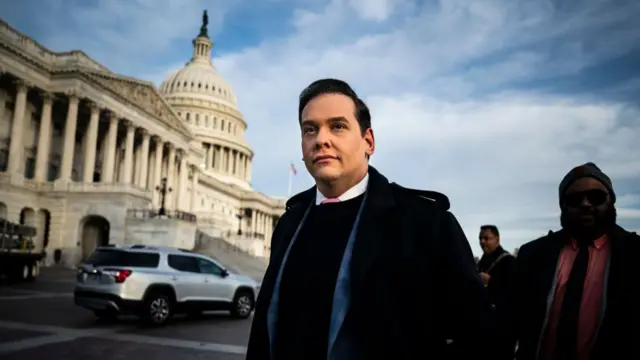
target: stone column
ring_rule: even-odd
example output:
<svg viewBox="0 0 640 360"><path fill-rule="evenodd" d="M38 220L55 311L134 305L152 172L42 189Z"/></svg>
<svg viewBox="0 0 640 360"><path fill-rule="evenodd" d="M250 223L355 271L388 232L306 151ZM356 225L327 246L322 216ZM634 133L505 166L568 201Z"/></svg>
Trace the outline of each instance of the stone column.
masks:
<svg viewBox="0 0 640 360"><path fill-rule="evenodd" d="M126 121L125 124L126 128L125 153L123 175L120 181L129 185L132 181L133 159L134 135L135 129L133 125L130 121Z"/></svg>
<svg viewBox="0 0 640 360"><path fill-rule="evenodd" d="M241 179L245 179L245 178L246 171L245 173L246 166L245 168L246 160L246 155L242 154L240 156L240 169L239 176Z"/></svg>
<svg viewBox="0 0 640 360"><path fill-rule="evenodd" d="M132 184L133 182L137 187L140 181L140 177L141 151L141 144L140 144L136 146L136 140L135 131L134 134L134 140L133 163L133 179Z"/></svg>
<svg viewBox="0 0 640 360"><path fill-rule="evenodd" d="M199 174L197 168L194 167L193 171L192 180L192 186L190 202L190 210L191 212L195 212L196 206L196 198L197 192L198 178Z"/></svg>
<svg viewBox="0 0 640 360"><path fill-rule="evenodd" d="M142 135L141 156L140 154L139 179L138 186L142 188L148 188L147 183L148 168L149 150L150 134L144 129L141 130Z"/></svg>
<svg viewBox="0 0 640 360"><path fill-rule="evenodd" d="M83 177L83 182L88 183L93 183L93 179L95 168L95 162L97 143L98 127L99 123L100 109L94 102L90 106L91 111L89 123L86 131L85 138Z"/></svg>
<svg viewBox="0 0 640 360"><path fill-rule="evenodd" d="M249 183L251 180L251 170L252 160L251 158L247 158L247 168L246 179Z"/></svg>
<svg viewBox="0 0 640 360"><path fill-rule="evenodd" d="M153 139L155 143L154 165L154 169L153 182L150 187L154 190L156 186L159 186L161 181L162 175L162 171L163 149L164 145L162 140L159 136L154 136ZM153 191L153 198L155 203L158 203L159 195L157 191Z"/></svg>
<svg viewBox="0 0 640 360"><path fill-rule="evenodd" d="M118 121L119 123L118 116L113 112L109 112L109 126L103 153L103 157L101 173L101 182L106 183L110 183L114 182L115 160L115 156L117 141Z"/></svg>
<svg viewBox="0 0 640 360"><path fill-rule="evenodd" d="M262 213L260 212L258 212L257 217L256 231L258 234L262 234Z"/></svg>
<svg viewBox="0 0 640 360"><path fill-rule="evenodd" d="M236 150L234 150L233 155L234 153L233 165L232 169L232 173L234 176L238 176L240 172L239 169L239 152Z"/></svg>
<svg viewBox="0 0 640 360"><path fill-rule="evenodd" d="M11 128L11 135L9 153L8 165L7 169L9 173L24 175L19 173L24 165L24 130L25 128L24 117L26 110L27 96L30 84L22 80L17 80L15 83L17 91Z"/></svg>
<svg viewBox="0 0 640 360"><path fill-rule="evenodd" d="M175 164L176 148L170 143L168 143L169 149L168 155L167 172L167 182L168 186L174 187L173 191L166 193L166 203L168 210L173 210L173 198L174 200L173 192L176 191L174 186Z"/></svg>
<svg viewBox="0 0 640 360"><path fill-rule="evenodd" d="M214 145L210 143L209 146L207 153L207 157L206 168L208 169L212 169L214 166Z"/></svg>
<svg viewBox="0 0 640 360"><path fill-rule="evenodd" d="M257 231L257 210L253 209L252 212L251 225L251 229L252 237Z"/></svg>
<svg viewBox="0 0 640 360"><path fill-rule="evenodd" d="M70 181L72 173L74 156L75 142L77 123L79 98L75 90L67 93L69 101L65 126L63 145L63 153L60 168L61 169L59 179L65 181Z"/></svg>
<svg viewBox="0 0 640 360"><path fill-rule="evenodd" d="M38 137L36 161L35 180L39 182L43 182L47 180L47 176L49 167L50 147L51 147L52 117L51 118L54 95L48 93L43 93L43 104Z"/></svg>
<svg viewBox="0 0 640 360"><path fill-rule="evenodd" d="M216 160L215 161L215 167L213 168L219 172L221 172L223 168L223 159L222 155L223 153L223 148L220 146L219 146L214 149L215 153Z"/></svg>
<svg viewBox="0 0 640 360"><path fill-rule="evenodd" d="M180 162L178 176L178 181L176 203L176 210L181 210L181 203L183 203L183 200L186 195L186 186L188 177L187 158L187 152L182 149L178 151Z"/></svg>
<svg viewBox="0 0 640 360"><path fill-rule="evenodd" d="M270 247L271 236L272 232L272 219L270 215L267 215L266 218L266 222L265 241L265 245L268 247Z"/></svg>

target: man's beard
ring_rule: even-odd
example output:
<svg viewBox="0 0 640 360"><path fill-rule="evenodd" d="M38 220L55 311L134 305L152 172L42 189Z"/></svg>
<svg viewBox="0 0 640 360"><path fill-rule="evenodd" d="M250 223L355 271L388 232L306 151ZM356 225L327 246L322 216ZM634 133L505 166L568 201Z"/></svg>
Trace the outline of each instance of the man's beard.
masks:
<svg viewBox="0 0 640 360"><path fill-rule="evenodd" d="M612 229L615 226L617 218L617 212L615 206L611 205L605 213L596 213L596 218L595 223L591 226L585 227L576 220L573 220L565 210L562 210L561 217L561 227L565 230L572 236L577 239L590 240L594 240L602 236Z"/></svg>

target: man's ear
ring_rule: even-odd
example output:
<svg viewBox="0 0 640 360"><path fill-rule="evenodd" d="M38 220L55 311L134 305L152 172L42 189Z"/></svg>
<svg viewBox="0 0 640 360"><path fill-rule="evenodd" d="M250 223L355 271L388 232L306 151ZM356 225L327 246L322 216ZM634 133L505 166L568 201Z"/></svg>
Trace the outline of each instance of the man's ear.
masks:
<svg viewBox="0 0 640 360"><path fill-rule="evenodd" d="M372 128L368 128L365 132L363 137L365 141L367 144L365 151L366 156L369 157L373 155L375 151L375 139L374 134Z"/></svg>

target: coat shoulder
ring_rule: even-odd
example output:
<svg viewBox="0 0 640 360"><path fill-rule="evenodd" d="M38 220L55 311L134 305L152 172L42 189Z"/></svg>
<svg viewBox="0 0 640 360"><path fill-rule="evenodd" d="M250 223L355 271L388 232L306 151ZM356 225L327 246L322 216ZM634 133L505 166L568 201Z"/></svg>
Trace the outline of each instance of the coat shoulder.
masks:
<svg viewBox="0 0 640 360"><path fill-rule="evenodd" d="M519 248L518 253L518 257L526 257L531 256L546 248L546 245L550 242L559 241L559 238L564 235L562 230L555 232L550 229L547 234L536 239L526 243Z"/></svg>
<svg viewBox="0 0 640 360"><path fill-rule="evenodd" d="M404 202L412 204L417 204L426 205L434 210L447 211L450 209L450 203L448 197L441 193L435 191L415 189L407 188L395 183L391 183L390 186L396 198Z"/></svg>

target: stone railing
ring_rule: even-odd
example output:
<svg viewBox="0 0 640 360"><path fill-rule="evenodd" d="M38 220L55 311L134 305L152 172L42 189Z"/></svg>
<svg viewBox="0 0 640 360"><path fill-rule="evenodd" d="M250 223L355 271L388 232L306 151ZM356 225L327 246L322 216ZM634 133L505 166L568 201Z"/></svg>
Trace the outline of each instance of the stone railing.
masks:
<svg viewBox="0 0 640 360"><path fill-rule="evenodd" d="M148 219L163 218L179 220L188 222L193 223L197 223L197 218L194 214L187 212L176 210L166 210L164 214L160 214L159 210L141 209L127 209L127 218L144 219Z"/></svg>
<svg viewBox="0 0 640 360"><path fill-rule="evenodd" d="M126 193L148 199L152 199L152 191L150 190L141 188L130 184L116 183L91 183L69 182L70 183L60 184L64 186L60 187L54 183L54 190L59 191L79 192L98 193Z"/></svg>
<svg viewBox="0 0 640 360"><path fill-rule="evenodd" d="M49 182L42 182L31 179L24 179L22 176L5 172L0 172L0 184L9 184L26 188L35 191L52 191L63 192L86 193L120 193L129 194L150 200L152 197L152 191L129 184L119 183L100 183L64 182L57 181Z"/></svg>

